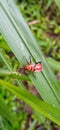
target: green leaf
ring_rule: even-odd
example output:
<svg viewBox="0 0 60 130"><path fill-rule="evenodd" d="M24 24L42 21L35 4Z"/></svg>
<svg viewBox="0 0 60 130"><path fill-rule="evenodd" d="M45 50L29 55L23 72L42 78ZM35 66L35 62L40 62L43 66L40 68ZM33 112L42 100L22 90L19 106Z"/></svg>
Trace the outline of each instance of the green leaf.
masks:
<svg viewBox="0 0 60 130"><path fill-rule="evenodd" d="M52 68L54 70L60 72L60 62L57 61L52 58L48 57L50 58L47 58L47 60L49 64ZM51 63L52 63L52 64L51 65Z"/></svg>
<svg viewBox="0 0 60 130"><path fill-rule="evenodd" d="M60 10L60 0L55 0L56 3Z"/></svg>
<svg viewBox="0 0 60 130"><path fill-rule="evenodd" d="M10 61L8 61L3 51L0 50L0 56L2 60L5 64L8 69L10 74L12 74L12 66L10 65ZM19 86L22 86L20 87L24 88L24 86L21 81L21 80L16 79L17 82ZM2 73L3 73L2 71L1 75L2 77ZM1 70L0 69L0 71L1 71ZM5 73L6 73L6 72L5 71Z"/></svg>
<svg viewBox="0 0 60 130"><path fill-rule="evenodd" d="M26 75L16 72L10 71L12 72L2 69L0 69L0 77L7 77L17 79L19 79L23 81L23 80L27 81L31 81L30 80Z"/></svg>
<svg viewBox="0 0 60 130"><path fill-rule="evenodd" d="M32 108L46 117L50 119L59 125L60 125L60 109L55 108L54 106L50 105L45 102L44 102L38 98L34 96L26 90L20 89L20 88L13 85L9 83L2 80L0 80L0 85L1 85L6 88L13 93L18 97L20 98L25 102L31 106Z"/></svg>
<svg viewBox="0 0 60 130"><path fill-rule="evenodd" d="M47 0L47 4L46 8L48 9L51 5L53 2L53 0L49 0L48 2Z"/></svg>
<svg viewBox="0 0 60 130"><path fill-rule="evenodd" d="M29 130L33 130L34 127L37 122L36 118L30 125L28 129Z"/></svg>
<svg viewBox="0 0 60 130"><path fill-rule="evenodd" d="M60 88L55 76L54 75L52 71L46 61L45 58L42 53L35 40L28 27L21 14L18 10L16 6L13 1L14 0L7 0L9 1L4 0L0 0L0 30L5 39L15 55L21 64L22 66L26 65L26 58L28 61L30 55L33 63L34 63L41 60L42 62L43 68L42 72L38 73L34 73L34 77L31 73L29 76L30 79L35 86L38 91L43 99L48 103L53 105L53 104L58 108L60 108Z"/></svg>
<svg viewBox="0 0 60 130"><path fill-rule="evenodd" d="M13 124L16 120L16 118L13 114L5 103L5 102L1 96L0 94L0 114L4 119L8 121L13 125Z"/></svg>

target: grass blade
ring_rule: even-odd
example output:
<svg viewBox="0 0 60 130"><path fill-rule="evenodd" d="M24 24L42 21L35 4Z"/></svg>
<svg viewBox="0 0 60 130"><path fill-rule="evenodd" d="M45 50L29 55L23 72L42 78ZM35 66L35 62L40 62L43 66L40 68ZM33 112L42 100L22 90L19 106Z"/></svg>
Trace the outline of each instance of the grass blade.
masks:
<svg viewBox="0 0 60 130"><path fill-rule="evenodd" d="M26 75L20 74L21 73L11 71L11 72L6 70L0 69L0 77L8 77L9 75L10 78L19 79L23 81L25 80L26 81L30 81L30 80Z"/></svg>
<svg viewBox="0 0 60 130"><path fill-rule="evenodd" d="M56 3L60 10L60 0L55 0Z"/></svg>
<svg viewBox="0 0 60 130"><path fill-rule="evenodd" d="M13 1L12 0L8 1L3 0L3 1L1 0L0 3L0 30L2 34L6 40L8 44L14 53L17 58L21 63L24 66L26 63L26 59L29 59L29 56L33 57L32 58L32 62L36 62L41 60L43 65L43 71L40 73L34 73L35 77L31 74L30 73L29 77L34 85L35 85L36 88L39 92L43 99L47 102L51 104L53 104L57 107L60 108L60 88L58 83L52 71L46 61L42 53L35 40L30 31L21 14L16 7Z"/></svg>
<svg viewBox="0 0 60 130"><path fill-rule="evenodd" d="M13 93L18 97L20 98L25 102L30 105L33 109L42 114L46 117L50 119L59 125L60 125L60 109L58 109L42 101L36 97L34 96L26 90L20 89L20 88L13 85L9 83L2 80L0 80L0 85L1 85L6 88Z"/></svg>

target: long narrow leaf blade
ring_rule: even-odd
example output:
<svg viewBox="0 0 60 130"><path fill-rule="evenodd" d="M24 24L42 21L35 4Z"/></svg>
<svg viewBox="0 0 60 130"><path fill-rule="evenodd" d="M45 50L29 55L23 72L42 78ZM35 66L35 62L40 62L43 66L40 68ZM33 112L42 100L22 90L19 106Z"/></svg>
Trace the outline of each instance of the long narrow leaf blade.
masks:
<svg viewBox="0 0 60 130"><path fill-rule="evenodd" d="M28 104L34 109L38 112L42 114L53 121L59 125L60 125L60 109L58 109L42 101L28 92L27 91L27 90L20 89L20 88L10 84L11 83L6 82L2 80L0 80L0 85L1 85L6 88L13 93L18 97L22 99L22 100Z"/></svg>
<svg viewBox="0 0 60 130"><path fill-rule="evenodd" d="M60 10L60 0L55 0L56 3Z"/></svg>
<svg viewBox="0 0 60 130"><path fill-rule="evenodd" d="M29 75L29 79L30 78L32 82L35 86L44 100L49 103L52 104L53 104L57 107L60 108L60 88L58 83L54 75L46 61L44 57L35 40L30 31L21 14L16 7L13 1L14 0L7 0L9 1L3 0L3 1L1 0L0 3L0 30L3 35L5 38L8 44L16 56L17 58L22 64L23 66L26 62L26 59L29 59L29 55L30 56L32 57L32 61L35 62L40 61L41 59L43 66L43 71L40 73L34 73L35 77L31 74Z"/></svg>

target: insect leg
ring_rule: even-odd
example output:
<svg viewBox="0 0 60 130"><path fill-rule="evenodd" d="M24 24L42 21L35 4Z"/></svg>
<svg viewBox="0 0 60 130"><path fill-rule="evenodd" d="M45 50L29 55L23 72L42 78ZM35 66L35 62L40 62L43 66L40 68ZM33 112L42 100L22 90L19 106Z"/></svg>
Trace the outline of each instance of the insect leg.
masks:
<svg viewBox="0 0 60 130"><path fill-rule="evenodd" d="M31 56L29 56L29 61L26 59L27 62L30 66L31 62Z"/></svg>

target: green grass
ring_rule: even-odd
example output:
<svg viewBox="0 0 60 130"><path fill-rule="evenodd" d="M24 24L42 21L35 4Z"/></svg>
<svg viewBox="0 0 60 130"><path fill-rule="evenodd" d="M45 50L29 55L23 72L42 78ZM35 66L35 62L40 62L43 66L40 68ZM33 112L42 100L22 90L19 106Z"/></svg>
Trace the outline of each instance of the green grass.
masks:
<svg viewBox="0 0 60 130"><path fill-rule="evenodd" d="M10 91L16 95L16 96L24 101L28 104L34 109L38 112L42 114L53 121L59 125L60 125L60 109L55 108L55 106L52 106L42 101L28 92L25 90L18 88L20 87L16 88L18 87L12 85L7 82L5 82L2 80L0 80L0 85L4 86L5 87Z"/></svg>
<svg viewBox="0 0 60 130"><path fill-rule="evenodd" d="M50 64L53 69L57 71L59 71L60 69L59 64L57 61L50 59L48 59L46 60L40 48L40 45L43 51L44 49L45 54L49 55L48 54L51 48L54 48L55 51L51 53L52 58L56 57L56 59L59 59L59 54L58 52L57 56L54 54L59 47L60 46L56 46L57 39L53 40L52 38L49 38L48 39L46 30L50 31L50 33L52 28L54 31L54 26L55 28L55 32L56 32L57 26L56 21L51 22L51 21L48 20L48 27L50 24L50 30L46 26L47 21L46 20L44 17L45 14L43 13L44 9L44 5L43 8L43 12L41 9L42 16L42 20L38 8L38 4L35 4L37 5L31 8L32 13L33 11L32 16L30 20L28 17L27 21L31 20L33 21L32 17L33 18L35 18L36 15L38 20L38 18L41 19L39 25L30 26L32 31L34 28L34 34L38 40L38 43L37 43L32 34L24 19L21 14L18 10L16 6L12 0L8 2L4 0L4 1L1 0L0 5L0 29L1 33L7 42L6 44L4 41L1 36L0 39L1 42L0 47L0 62L1 60L0 78L4 80L0 80L0 86L1 84L4 88L5 87L13 93L19 98L20 98L25 102L28 104L39 113L53 121L55 123L59 125L60 125L60 116L59 118L60 112L60 86L58 82L49 65ZM29 60L29 56L31 56L32 63L34 63L41 60L42 62L43 68L42 72L38 73L29 73L28 76L16 72L17 68L22 67L27 64L26 60ZM22 81L25 81L29 83L27 84L33 84L37 90L42 99L42 100L35 97L25 90L25 87ZM27 4L28 3L22 2L24 4L21 4L19 8L21 8L22 12L24 10ZM46 8L47 10L52 3L52 0L49 4L48 2ZM27 9L26 12L24 15L26 18L29 13L30 13L31 16L31 13L29 9L28 14L27 13ZM14 84L15 84L21 87L16 88L16 86L11 85ZM11 59L9 53L14 54ZM32 2L30 6L31 6L36 3ZM39 31L37 31L37 28L39 28ZM40 4L42 5L42 1L39 2L41 2ZM4 95L1 95L1 99L3 96ZM59 65L57 66L57 68L55 64ZM58 30L57 30L58 33L60 31ZM9 82L12 83L12 84L9 84ZM5 106L5 110L6 112L6 108ZM27 8L29 8L28 5ZM8 83L6 82L7 80L8 82ZM7 113L6 116L7 118ZM9 120L10 116L8 119ZM37 8L37 12L36 10ZM25 15L26 13L26 17ZM15 54L15 58L14 56ZM48 64L47 62L48 60Z"/></svg>

